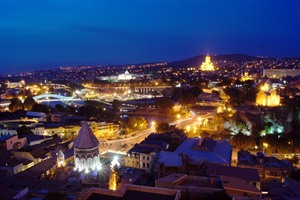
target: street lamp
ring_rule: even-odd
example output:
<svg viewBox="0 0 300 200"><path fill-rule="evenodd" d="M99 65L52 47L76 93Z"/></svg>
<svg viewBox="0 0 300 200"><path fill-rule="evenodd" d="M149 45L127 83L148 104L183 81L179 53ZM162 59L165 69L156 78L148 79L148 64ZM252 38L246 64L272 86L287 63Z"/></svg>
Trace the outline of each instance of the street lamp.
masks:
<svg viewBox="0 0 300 200"><path fill-rule="evenodd" d="M154 128L156 123L157 122L153 121L151 123L151 128Z"/></svg>
<svg viewBox="0 0 300 200"><path fill-rule="evenodd" d="M187 132L189 132L191 127L188 125L186 128Z"/></svg>
<svg viewBox="0 0 300 200"><path fill-rule="evenodd" d="M264 142L263 145L263 153L265 153L265 150L268 148L269 144Z"/></svg>
<svg viewBox="0 0 300 200"><path fill-rule="evenodd" d="M201 137L201 130L202 118L200 117L197 118L198 124L197 125L199 128L199 137Z"/></svg>
<svg viewBox="0 0 300 200"><path fill-rule="evenodd" d="M198 117L197 121L198 119L198 125L201 125L202 121L202 118L200 117Z"/></svg>
<svg viewBox="0 0 300 200"><path fill-rule="evenodd" d="M177 114L177 118L178 120L182 117L181 116L180 114Z"/></svg>

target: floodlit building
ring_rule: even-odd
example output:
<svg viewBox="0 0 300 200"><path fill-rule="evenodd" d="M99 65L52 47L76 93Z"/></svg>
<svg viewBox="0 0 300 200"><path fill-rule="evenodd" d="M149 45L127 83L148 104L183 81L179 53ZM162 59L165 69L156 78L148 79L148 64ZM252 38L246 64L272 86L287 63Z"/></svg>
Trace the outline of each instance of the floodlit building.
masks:
<svg viewBox="0 0 300 200"><path fill-rule="evenodd" d="M26 81L22 80L18 82L13 82L7 81L6 84L8 88L23 88L25 86L25 82Z"/></svg>
<svg viewBox="0 0 300 200"><path fill-rule="evenodd" d="M253 80L252 74L251 76L248 72L244 72L242 75L240 80L243 82L249 80Z"/></svg>
<svg viewBox="0 0 300 200"><path fill-rule="evenodd" d="M89 127L87 123L88 122L83 122L82 126L76 139L75 138L74 147L75 171L77 169L80 171L84 171L87 173L91 170L100 169L100 165L99 147L99 143L97 139Z"/></svg>
<svg viewBox="0 0 300 200"><path fill-rule="evenodd" d="M137 79L141 78L145 76L152 76L149 74L132 74L128 72L130 71L126 70L125 72L121 74L105 76L102 76L96 77L100 80L114 82L125 82L130 80Z"/></svg>
<svg viewBox="0 0 300 200"><path fill-rule="evenodd" d="M272 82L268 79L261 88L259 92L257 93L256 100L256 104L262 106L279 106L280 104L280 97L277 93L276 89L272 87Z"/></svg>
<svg viewBox="0 0 300 200"><path fill-rule="evenodd" d="M205 61L201 64L200 69L202 71L215 71L215 67L214 67L213 63L212 63L209 55L208 54L205 58Z"/></svg>
<svg viewBox="0 0 300 200"><path fill-rule="evenodd" d="M118 80L120 81L129 80L133 79L133 76L126 70L124 74L122 74L118 75Z"/></svg>
<svg viewBox="0 0 300 200"><path fill-rule="evenodd" d="M277 79L288 76L294 77L295 76L299 76L300 74L300 69L264 69L263 72L263 77L275 78L279 78Z"/></svg>

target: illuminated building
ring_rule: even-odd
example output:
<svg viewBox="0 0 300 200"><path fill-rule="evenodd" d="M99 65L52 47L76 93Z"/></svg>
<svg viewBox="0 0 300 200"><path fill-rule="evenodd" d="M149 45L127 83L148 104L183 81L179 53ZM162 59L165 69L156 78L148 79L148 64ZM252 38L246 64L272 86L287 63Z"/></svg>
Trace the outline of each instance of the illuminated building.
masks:
<svg viewBox="0 0 300 200"><path fill-rule="evenodd" d="M252 75L249 75L248 72L245 72L241 77L241 81L243 82L249 80L253 80Z"/></svg>
<svg viewBox="0 0 300 200"><path fill-rule="evenodd" d="M102 76L98 77L98 79L107 81L116 82L120 82L118 81L124 82L134 79L141 78L145 75L141 74L130 74L128 70L126 70L125 73L117 75L107 76Z"/></svg>
<svg viewBox="0 0 300 200"><path fill-rule="evenodd" d="M75 170L77 169L80 171L84 171L87 173L91 170L100 169L100 165L99 147L99 143L97 139L89 127L87 123L88 122L83 122L82 126L77 137L74 142L74 152L75 166Z"/></svg>
<svg viewBox="0 0 300 200"><path fill-rule="evenodd" d="M66 165L65 161L65 157L62 151L59 149L57 159L57 166L60 167L64 167Z"/></svg>
<svg viewBox="0 0 300 200"><path fill-rule="evenodd" d="M212 63L209 55L208 54L205 58L205 61L201 64L200 69L202 71L215 71L215 69L213 63Z"/></svg>
<svg viewBox="0 0 300 200"><path fill-rule="evenodd" d="M22 80L18 82L12 82L8 81L6 82L7 88L23 88L25 86L25 82L26 81Z"/></svg>
<svg viewBox="0 0 300 200"><path fill-rule="evenodd" d="M263 77L276 78L280 78L288 76L292 76L292 77L300 75L300 69L264 69L263 72Z"/></svg>
<svg viewBox="0 0 300 200"><path fill-rule="evenodd" d="M122 74L118 75L118 79L119 81L122 80L120 81L125 80L129 80L133 79L133 77L130 73L129 75L129 72L126 70L124 74Z"/></svg>
<svg viewBox="0 0 300 200"><path fill-rule="evenodd" d="M277 93L276 88L275 90L272 86L272 82L268 79L265 83L261 88L261 90L257 93L256 100L256 104L262 106L279 106L280 104L280 97Z"/></svg>

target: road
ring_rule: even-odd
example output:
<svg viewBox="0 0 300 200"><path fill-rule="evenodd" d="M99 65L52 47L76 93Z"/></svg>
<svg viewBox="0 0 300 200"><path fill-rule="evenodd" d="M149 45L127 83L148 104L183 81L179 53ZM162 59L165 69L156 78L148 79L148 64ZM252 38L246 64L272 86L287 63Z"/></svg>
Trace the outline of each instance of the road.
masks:
<svg viewBox="0 0 300 200"><path fill-rule="evenodd" d="M155 132L155 128L149 128L147 129L142 131L138 131L131 134L132 135L136 135L128 138L106 141L104 142L105 146L104 147L101 141L100 143L100 153L110 150L116 151L127 152L134 144L142 142L147 136L154 132ZM199 117L203 120L209 117L215 113L213 113L207 112L209 113L196 114L195 112L191 111L191 117L189 118L180 119L169 123L171 125L175 125L179 128L185 128L188 126L192 127L196 127L199 123Z"/></svg>

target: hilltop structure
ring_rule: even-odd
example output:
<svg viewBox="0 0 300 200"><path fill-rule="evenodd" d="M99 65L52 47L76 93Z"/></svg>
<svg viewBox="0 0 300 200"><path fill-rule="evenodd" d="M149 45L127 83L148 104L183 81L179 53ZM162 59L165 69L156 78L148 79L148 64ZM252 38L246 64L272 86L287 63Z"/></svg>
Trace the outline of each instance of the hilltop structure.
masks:
<svg viewBox="0 0 300 200"><path fill-rule="evenodd" d="M100 169L101 165L100 163L99 148L99 143L97 139L89 127L87 122L83 122L82 126L76 139L74 142L74 152L75 166L75 170L77 169L80 171L84 171L87 173L91 170Z"/></svg>
<svg viewBox="0 0 300 200"><path fill-rule="evenodd" d="M275 106L279 106L280 104L280 97L277 93L276 89L272 87L272 82L268 79L261 88L261 89L257 94L256 100L256 104L262 106L270 106L268 107Z"/></svg>
<svg viewBox="0 0 300 200"><path fill-rule="evenodd" d="M209 55L208 54L205 58L205 61L201 64L200 69L202 71L215 71L215 67L214 67L213 63L212 63Z"/></svg>

